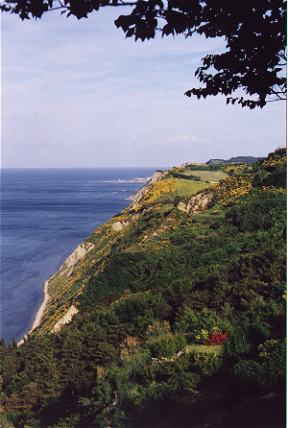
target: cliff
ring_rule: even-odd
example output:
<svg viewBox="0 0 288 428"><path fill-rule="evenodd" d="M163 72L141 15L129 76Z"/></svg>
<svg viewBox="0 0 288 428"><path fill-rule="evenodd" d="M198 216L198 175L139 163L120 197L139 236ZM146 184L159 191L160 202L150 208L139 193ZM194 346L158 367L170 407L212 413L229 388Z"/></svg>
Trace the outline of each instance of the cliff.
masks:
<svg viewBox="0 0 288 428"><path fill-rule="evenodd" d="M144 217L154 212L172 212L176 201L176 210L191 213L197 213L205 210L212 199L213 192L202 191L220 182L219 177L224 178L229 176L221 171L220 177L217 171L206 171L210 181L205 181L200 178L195 181L190 179L191 175L190 165L181 168L182 174L178 179L179 167L166 171L156 171L143 187L133 195L130 195L131 205L121 213L115 216L105 224L97 228L87 240L78 246L48 281L47 295L45 309L41 311L41 317L34 325L30 334L36 330L35 334L39 334L58 331L66 324L70 322L73 316L79 312L77 308L80 296L85 288L88 280L87 271L93 270L93 274L100 272L119 237L129 233L140 224ZM152 231L143 237L143 242L157 236L157 231ZM200 174L204 171L193 169L193 174Z"/></svg>
<svg viewBox="0 0 288 428"><path fill-rule="evenodd" d="M48 282L49 298L39 325L20 347L0 345L4 361L3 390L3 411L16 427L76 428L81 427L153 427L174 426L186 428L191 426L217 428L236 426L262 428L283 427L284 401L282 391L285 385L285 305L286 249L285 245L286 203L286 150L280 149L256 164L223 164L219 166L191 163L162 172L157 172L137 194L127 208L96 229L68 258Z"/></svg>

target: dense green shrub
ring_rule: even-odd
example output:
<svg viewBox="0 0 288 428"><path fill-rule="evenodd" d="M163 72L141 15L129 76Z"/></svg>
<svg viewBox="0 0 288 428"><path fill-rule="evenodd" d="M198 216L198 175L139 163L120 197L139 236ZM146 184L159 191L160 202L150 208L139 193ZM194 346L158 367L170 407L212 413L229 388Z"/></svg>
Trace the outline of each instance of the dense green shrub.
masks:
<svg viewBox="0 0 288 428"><path fill-rule="evenodd" d="M242 382L246 383L250 386L255 386L262 385L264 381L265 375L265 371L262 365L254 360L250 359L248 360L241 360L235 364L233 369L235 374Z"/></svg>
<svg viewBox="0 0 288 428"><path fill-rule="evenodd" d="M117 315L120 321L133 324L134 327L138 333L142 334L146 331L147 327L157 319L161 320L167 318L171 309L160 294L143 293L141 294L132 294L115 303L114 307Z"/></svg>
<svg viewBox="0 0 288 428"><path fill-rule="evenodd" d="M186 344L186 341L183 335L177 334L167 333L169 334L164 334L154 337L150 338L146 343L151 352L152 356L157 358L162 357L171 357L177 353L183 350Z"/></svg>
<svg viewBox="0 0 288 428"><path fill-rule="evenodd" d="M189 307L185 306L180 312L176 320L175 325L175 330L186 334L189 339L196 343L206 343L210 333L217 331L225 331L229 327L227 321L222 319L215 312L205 308L201 311L195 311Z"/></svg>
<svg viewBox="0 0 288 428"><path fill-rule="evenodd" d="M211 376L215 374L219 369L221 366L222 362L222 358L219 356L211 353L199 352L193 352L190 357L191 367L192 365L193 371L194 370L201 375L207 376Z"/></svg>
<svg viewBox="0 0 288 428"><path fill-rule="evenodd" d="M242 198L242 203L233 206L226 212L225 219L242 232L250 231L251 232L259 230L269 230L279 221L284 222L286 207L286 197L283 193L271 192L256 192L255 194L243 197ZM248 200L249 204L243 202Z"/></svg>

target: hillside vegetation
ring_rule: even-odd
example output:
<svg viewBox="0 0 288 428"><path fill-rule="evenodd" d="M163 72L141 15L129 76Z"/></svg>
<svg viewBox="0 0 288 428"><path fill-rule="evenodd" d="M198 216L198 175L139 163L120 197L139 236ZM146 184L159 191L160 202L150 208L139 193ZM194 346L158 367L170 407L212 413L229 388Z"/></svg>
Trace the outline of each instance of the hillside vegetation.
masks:
<svg viewBox="0 0 288 428"><path fill-rule="evenodd" d="M160 174L145 187L129 207L93 232L75 256L62 266L49 282L49 301L40 326L19 347L2 343L3 426L34 428L144 427L243 428L284 427L286 267L286 150L279 149L258 163L214 166L190 164ZM55 328L71 308L76 315L54 334Z"/></svg>

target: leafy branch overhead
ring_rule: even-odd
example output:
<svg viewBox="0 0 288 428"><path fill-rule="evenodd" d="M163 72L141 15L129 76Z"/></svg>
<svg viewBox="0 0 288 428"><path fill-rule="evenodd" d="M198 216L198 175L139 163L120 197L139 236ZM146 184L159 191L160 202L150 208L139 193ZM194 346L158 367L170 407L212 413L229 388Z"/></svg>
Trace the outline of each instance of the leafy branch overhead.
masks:
<svg viewBox="0 0 288 428"><path fill-rule="evenodd" d="M280 0L238 0L233 2L228 0L139 0L133 1L113 0L7 0L1 3L1 10L18 14L21 19L40 18L46 12L59 9L66 16L75 15L78 19L87 18L89 14L103 7L126 7L128 14L119 16L115 21L116 26L124 31L127 37L131 37L142 40L153 39L158 32L164 36L184 34L187 38L196 33L209 38L219 37L225 39L226 49L223 53L209 54L202 58L202 63L195 74L203 86L196 88L192 88L184 93L189 97L194 96L202 98L213 95L223 94L226 98L227 103L237 104L251 108L262 107L270 102L286 99L286 79L285 75L286 59L286 1Z"/></svg>

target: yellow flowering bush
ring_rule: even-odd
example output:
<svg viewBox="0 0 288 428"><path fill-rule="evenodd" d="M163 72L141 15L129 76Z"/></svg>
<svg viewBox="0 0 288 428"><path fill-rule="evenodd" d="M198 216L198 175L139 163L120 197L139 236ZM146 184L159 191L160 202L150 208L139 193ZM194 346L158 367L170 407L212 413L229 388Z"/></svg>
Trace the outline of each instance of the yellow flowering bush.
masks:
<svg viewBox="0 0 288 428"><path fill-rule="evenodd" d="M280 158L280 156L278 157L269 157L263 161L261 166L265 169L269 171L272 171L280 167L285 167L287 161L286 157L282 156Z"/></svg>
<svg viewBox="0 0 288 428"><path fill-rule="evenodd" d="M252 191L253 187L250 181L246 178L242 176L235 177L231 177L227 179L223 182L217 185L213 188L219 200L226 200L232 198L236 198L249 193Z"/></svg>
<svg viewBox="0 0 288 428"><path fill-rule="evenodd" d="M166 178L168 179L161 180L154 183L153 184L148 194L145 196L144 201L146 203L152 203L156 201L161 197L164 195L162 194L172 193L176 191L176 182L174 178Z"/></svg>

